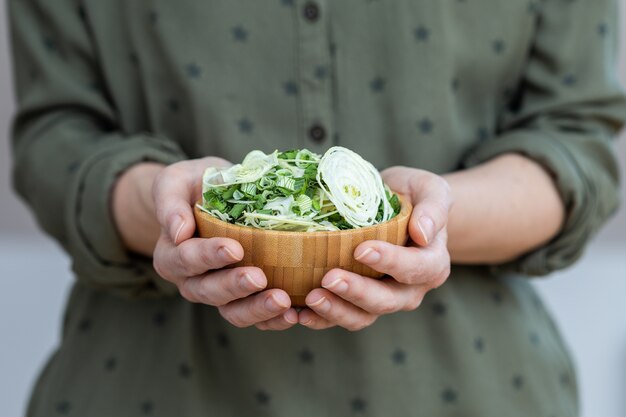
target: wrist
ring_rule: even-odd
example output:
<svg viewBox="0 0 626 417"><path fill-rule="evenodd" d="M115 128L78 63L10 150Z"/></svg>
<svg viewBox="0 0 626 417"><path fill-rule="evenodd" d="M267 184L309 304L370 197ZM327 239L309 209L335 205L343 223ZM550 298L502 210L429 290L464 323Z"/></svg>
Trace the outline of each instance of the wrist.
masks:
<svg viewBox="0 0 626 417"><path fill-rule="evenodd" d="M132 166L122 174L114 184L111 197L111 207L115 225L122 241L128 250L148 256L151 256L159 234L160 230L156 217L152 195L152 186L156 177L164 168L164 164L149 162L144 162Z"/></svg>
<svg viewBox="0 0 626 417"><path fill-rule="evenodd" d="M448 225L448 246L453 263L484 264L498 264L511 261L528 252L546 243L558 233L562 226L565 210L551 175L540 164L520 154L508 153L496 157L475 167L445 175L457 203L451 210Z"/></svg>

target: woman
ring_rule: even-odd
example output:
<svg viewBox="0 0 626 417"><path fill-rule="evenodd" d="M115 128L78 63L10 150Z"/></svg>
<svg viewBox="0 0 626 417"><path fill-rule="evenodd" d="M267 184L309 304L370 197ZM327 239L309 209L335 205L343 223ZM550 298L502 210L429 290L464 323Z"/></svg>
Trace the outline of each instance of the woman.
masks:
<svg viewBox="0 0 626 417"><path fill-rule="evenodd" d="M77 279L67 306L62 343L37 381L28 415L152 416L369 416L577 416L575 376L566 348L527 278L569 266L579 257L587 240L616 208L618 174L611 141L626 117L625 100L614 73L616 1L605 0L506 2L484 0L435 2L363 0L172 1L10 1L19 107L13 130L16 190L30 203L42 227L70 253ZM355 258L389 275L380 281L333 269L307 298L308 309L295 310L283 290L267 289L264 274L257 268L225 268L243 256L241 246L231 239L195 239L191 206L198 193L200 174L207 166L239 161L250 150L305 148L320 153L335 143L351 148L381 169L389 186L411 196L415 207L409 227L412 243L405 248L371 241L356 248Z"/></svg>

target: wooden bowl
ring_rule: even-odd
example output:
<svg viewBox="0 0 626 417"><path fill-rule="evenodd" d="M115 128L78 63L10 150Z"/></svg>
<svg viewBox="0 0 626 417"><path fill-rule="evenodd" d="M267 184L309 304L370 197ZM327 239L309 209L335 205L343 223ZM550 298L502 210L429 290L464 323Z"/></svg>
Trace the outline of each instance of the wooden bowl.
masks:
<svg viewBox="0 0 626 417"><path fill-rule="evenodd" d="M263 270L267 278L268 284L266 288L279 288L284 290L290 295L293 306L305 306L305 297L312 290L321 286L322 278L330 269L339 268L374 278L379 278L384 275L355 260L353 254L359 244L368 240L380 240L403 246L408 238L408 223L412 209L409 199L399 195L401 206L401 212L389 221L372 226L356 229L337 231L295 232L287 231L266 230L231 224L214 217L195 207L194 213L199 234L201 238L226 237L239 241L244 250L244 258L233 266L256 266Z"/></svg>

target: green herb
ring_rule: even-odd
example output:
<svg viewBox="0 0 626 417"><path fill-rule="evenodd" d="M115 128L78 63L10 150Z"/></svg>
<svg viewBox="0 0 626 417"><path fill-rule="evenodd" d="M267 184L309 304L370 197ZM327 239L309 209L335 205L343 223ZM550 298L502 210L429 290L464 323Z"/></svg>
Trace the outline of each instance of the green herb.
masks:
<svg viewBox="0 0 626 417"><path fill-rule="evenodd" d="M226 169L208 168L203 177L203 204L199 207L214 216L231 223L267 229L302 231L329 230L345 230L386 221L399 213L400 207L398 196L390 192L383 183L378 172L369 163L353 152L341 147L333 147L323 157L305 149L294 149L283 152L276 151L269 155L259 151L251 151L242 163ZM371 207L371 201L378 201L377 207Z"/></svg>

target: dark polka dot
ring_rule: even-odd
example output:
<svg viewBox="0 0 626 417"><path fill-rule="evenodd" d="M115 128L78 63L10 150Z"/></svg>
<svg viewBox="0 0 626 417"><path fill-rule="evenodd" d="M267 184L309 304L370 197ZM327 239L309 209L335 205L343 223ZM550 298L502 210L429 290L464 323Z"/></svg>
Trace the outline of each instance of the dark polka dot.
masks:
<svg viewBox="0 0 626 417"><path fill-rule="evenodd" d="M285 6L293 6L294 4L294 0L281 0L281 4Z"/></svg>
<svg viewBox="0 0 626 417"><path fill-rule="evenodd" d="M479 127L476 131L476 139L479 141L483 141L488 139L489 137L489 132L487 128L483 127Z"/></svg>
<svg viewBox="0 0 626 417"><path fill-rule="evenodd" d="M77 161L75 161L68 165L66 169L68 173L71 173L69 174L76 172L76 171L80 165L81 164Z"/></svg>
<svg viewBox="0 0 626 417"><path fill-rule="evenodd" d="M530 332L529 337L530 343L536 346L540 344L540 338L538 334L534 332Z"/></svg>
<svg viewBox="0 0 626 417"><path fill-rule="evenodd" d="M153 322L156 326L160 327L164 326L167 322L167 316L164 311L160 311L156 313L155 313L153 317Z"/></svg>
<svg viewBox="0 0 626 417"><path fill-rule="evenodd" d="M288 96L294 96L298 95L299 91L298 84L294 81L289 81L283 84L283 88L285 92Z"/></svg>
<svg viewBox="0 0 626 417"><path fill-rule="evenodd" d="M223 332L218 332L217 335L217 345L223 348L227 348L230 346L230 342L229 338L227 334Z"/></svg>
<svg viewBox="0 0 626 417"><path fill-rule="evenodd" d="M597 32L601 37L605 37L607 35L608 31L608 27L606 23L602 22L603 23L598 24L597 28Z"/></svg>
<svg viewBox="0 0 626 417"><path fill-rule="evenodd" d="M430 33L429 29L425 27L420 25L414 29L414 35L417 41L422 42L426 41L430 38Z"/></svg>
<svg viewBox="0 0 626 417"><path fill-rule="evenodd" d="M180 103L175 99L170 99L169 101L168 99L167 105L168 109L173 113L178 113L180 109Z"/></svg>
<svg viewBox="0 0 626 417"><path fill-rule="evenodd" d="M179 369L178 369L180 377L185 378L185 379L190 377L192 373L191 367L187 364L187 363L183 362L179 364Z"/></svg>
<svg viewBox="0 0 626 417"><path fill-rule="evenodd" d="M185 70L187 74L190 78L195 79L200 78L202 74L202 70L198 64L194 63L189 63L185 68Z"/></svg>
<svg viewBox="0 0 626 417"><path fill-rule="evenodd" d="M502 303L503 299L502 294L498 291L492 291L490 295L493 302L498 305Z"/></svg>
<svg viewBox="0 0 626 417"><path fill-rule="evenodd" d="M110 372L116 369L117 365L117 360L115 357L111 356L105 360L104 365L105 370L109 371Z"/></svg>
<svg viewBox="0 0 626 417"><path fill-rule="evenodd" d="M129 62L133 65L137 65L139 64L139 60L138 56L135 52L131 52L130 54L129 52Z"/></svg>
<svg viewBox="0 0 626 417"><path fill-rule="evenodd" d="M43 38L42 42L46 50L48 50L50 52L56 52L57 50L57 45L55 41L50 37L47 37L47 36Z"/></svg>
<svg viewBox="0 0 626 417"><path fill-rule="evenodd" d="M270 395L266 392L262 390L259 390L255 395L256 400L258 404L263 405L268 405L271 399Z"/></svg>
<svg viewBox="0 0 626 417"><path fill-rule="evenodd" d="M561 385L565 387L570 385L571 380L570 377L569 373L565 372L559 375L559 381Z"/></svg>
<svg viewBox="0 0 626 417"><path fill-rule="evenodd" d="M535 16L539 14L540 8L539 3L535 1L531 1L528 3L527 10L528 14Z"/></svg>
<svg viewBox="0 0 626 417"><path fill-rule="evenodd" d="M442 391L440 395L443 402L443 403L447 404L451 404L456 403L458 399L458 395L456 391L450 388L447 388Z"/></svg>
<svg viewBox="0 0 626 417"><path fill-rule="evenodd" d="M493 49L496 54L502 54L505 50L506 46L503 40L498 39L493 41L492 46Z"/></svg>
<svg viewBox="0 0 626 417"><path fill-rule="evenodd" d="M365 411L367 407L367 403L363 398L359 397L356 397L351 400L350 404L352 411L361 413Z"/></svg>
<svg viewBox="0 0 626 417"><path fill-rule="evenodd" d="M397 348L392 354L391 357L393 362L397 365L404 364L406 360L406 352L401 349Z"/></svg>
<svg viewBox="0 0 626 417"><path fill-rule="evenodd" d="M524 379L521 375L517 374L518 375L514 375L511 381L513 388L517 390L521 390L523 388L524 384Z"/></svg>
<svg viewBox="0 0 626 417"><path fill-rule="evenodd" d="M69 414L69 413L71 409L71 404L67 401L61 401L55 404L55 410L57 414L65 415Z"/></svg>
<svg viewBox="0 0 626 417"><path fill-rule="evenodd" d="M482 337L479 337L474 340L474 347L477 352L481 353L484 351L485 347L485 345L484 341Z"/></svg>
<svg viewBox="0 0 626 417"><path fill-rule="evenodd" d="M443 316L446 314L447 310L446 306L445 306L442 302L438 301L432 304L432 311L434 315L439 316Z"/></svg>
<svg viewBox="0 0 626 417"><path fill-rule="evenodd" d="M82 319L78 324L78 330L81 332L85 332L89 331L92 327L92 323L90 319Z"/></svg>
<svg viewBox="0 0 626 417"><path fill-rule="evenodd" d="M154 11L150 11L148 15L148 21L149 19L150 23L155 24L157 23L159 19L159 15L158 12Z"/></svg>
<svg viewBox="0 0 626 417"><path fill-rule="evenodd" d="M314 359L314 354L307 348L305 348L299 352L299 358L302 363L308 364L313 363Z"/></svg>
<svg viewBox="0 0 626 417"><path fill-rule="evenodd" d="M424 118L418 122L418 127L422 134L428 134L432 132L434 128L434 126L431 120L427 118Z"/></svg>
<svg viewBox="0 0 626 417"><path fill-rule="evenodd" d="M377 93L382 91L385 87L386 81L381 77L379 76L370 81L370 87L373 92Z"/></svg>
<svg viewBox="0 0 626 417"><path fill-rule="evenodd" d="M245 118L238 120L238 125L240 132L248 134L251 133L254 127L253 123L249 120Z"/></svg>
<svg viewBox="0 0 626 417"><path fill-rule="evenodd" d="M453 92L457 92L459 90L460 86L460 82L458 78L454 78L451 83L451 87L453 91Z"/></svg>
<svg viewBox="0 0 626 417"><path fill-rule="evenodd" d="M243 27L241 25L237 26L236 26L231 29L232 35L235 41L240 42L245 42L248 38L249 34L247 30Z"/></svg>
<svg viewBox="0 0 626 417"><path fill-rule="evenodd" d="M571 86L575 85L577 81L575 76L572 74L567 74L569 75L565 75L562 79L562 84L565 86Z"/></svg>
<svg viewBox="0 0 626 417"><path fill-rule="evenodd" d="M316 66L314 70L314 75L318 80L322 80L326 79L328 75L328 71L326 66Z"/></svg>
<svg viewBox="0 0 626 417"><path fill-rule="evenodd" d="M152 413L154 410L154 404L150 401L144 401L144 402L140 404L140 409L143 414L147 415L152 414Z"/></svg>

